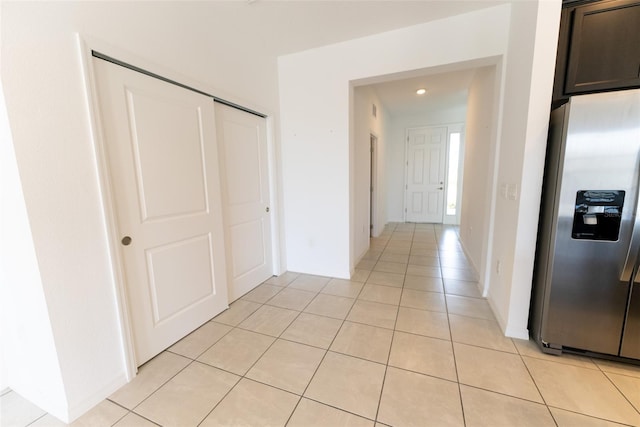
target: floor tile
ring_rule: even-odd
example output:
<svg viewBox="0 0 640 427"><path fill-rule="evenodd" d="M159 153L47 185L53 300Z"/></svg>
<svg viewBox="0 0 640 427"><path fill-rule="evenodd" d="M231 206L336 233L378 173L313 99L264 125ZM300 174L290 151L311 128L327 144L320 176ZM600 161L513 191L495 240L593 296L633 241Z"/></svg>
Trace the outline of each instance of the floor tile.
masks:
<svg viewBox="0 0 640 427"><path fill-rule="evenodd" d="M257 287L243 296L241 299L244 300L262 304L270 299L283 289L283 287L269 284L265 283Z"/></svg>
<svg viewBox="0 0 640 427"><path fill-rule="evenodd" d="M368 283L364 287L357 299L368 301L388 304L395 305L399 305L402 289L400 288L393 287Z"/></svg>
<svg viewBox="0 0 640 427"><path fill-rule="evenodd" d="M371 271L366 270L362 270L356 269L350 279L351 281L358 282L365 282L368 278L371 273Z"/></svg>
<svg viewBox="0 0 640 427"><path fill-rule="evenodd" d="M394 254L409 255L411 252L411 248L407 246L402 247L392 246L388 246L384 248L384 253L390 254Z"/></svg>
<svg viewBox="0 0 640 427"><path fill-rule="evenodd" d="M377 260L370 260L362 259L356 266L357 269L366 270L373 270L377 262Z"/></svg>
<svg viewBox="0 0 640 427"><path fill-rule="evenodd" d="M243 378L233 389L206 418L200 426L205 427L232 426L283 426L293 411L298 401L299 397L293 394Z"/></svg>
<svg viewBox="0 0 640 427"><path fill-rule="evenodd" d="M404 280L404 274L391 273L385 272L373 271L368 278L366 282L381 285L391 286L398 287L402 287Z"/></svg>
<svg viewBox="0 0 640 427"><path fill-rule="evenodd" d="M447 314L429 311L419 310L404 307L400 307L396 324L396 330L411 333L447 340L450 340L450 334Z"/></svg>
<svg viewBox="0 0 640 427"><path fill-rule="evenodd" d="M274 276L268 279L265 283L280 286L286 286L298 277L299 277L299 273L291 272L286 272L279 276Z"/></svg>
<svg viewBox="0 0 640 427"><path fill-rule="evenodd" d="M516 349L511 339L504 336L497 323L493 320L481 319L449 314L449 318L452 338L453 341L508 352L517 353Z"/></svg>
<svg viewBox="0 0 640 427"><path fill-rule="evenodd" d="M328 352L305 393L305 397L375 420L377 408L382 386L385 369L384 365L344 355Z"/></svg>
<svg viewBox="0 0 640 427"><path fill-rule="evenodd" d="M116 427L156 427L157 425L150 421L132 412L130 412L113 426Z"/></svg>
<svg viewBox="0 0 640 427"><path fill-rule="evenodd" d="M543 353L538 346L533 340L512 339L520 355L561 363L583 367L597 370L598 367L591 358L575 355L563 353L561 356Z"/></svg>
<svg viewBox="0 0 640 427"><path fill-rule="evenodd" d="M122 407L114 403L107 400L104 400L70 424L74 427L107 426L113 425L127 415L128 411ZM46 424L40 424L44 426Z"/></svg>
<svg viewBox="0 0 640 427"><path fill-rule="evenodd" d="M563 410L558 408L550 407L550 410L556 422L558 427L621 427L623 424L616 423L568 411Z"/></svg>
<svg viewBox="0 0 640 427"><path fill-rule="evenodd" d="M268 301L267 304L269 305L293 310L302 311L316 295L317 293L290 288L286 288Z"/></svg>
<svg viewBox="0 0 640 427"><path fill-rule="evenodd" d="M239 325L240 328L247 329L252 331L277 337L292 323L294 319L298 316L299 312L287 309L265 305L264 305Z"/></svg>
<svg viewBox="0 0 640 427"><path fill-rule="evenodd" d="M388 358L393 332L390 330L362 324L345 321L330 348L332 351L386 364Z"/></svg>
<svg viewBox="0 0 640 427"><path fill-rule="evenodd" d="M367 324L372 326L376 326L389 329L393 329L395 324L398 308L391 305L365 301L357 300L353 306L346 320L354 322Z"/></svg>
<svg viewBox="0 0 640 427"><path fill-rule="evenodd" d="M423 291L436 292L443 293L443 280L440 278L434 277L418 276L406 275L404 284L404 288L418 290Z"/></svg>
<svg viewBox="0 0 640 427"><path fill-rule="evenodd" d="M380 257L381 256L383 251L370 248L367 252L363 255L362 260L370 260L377 261Z"/></svg>
<svg viewBox="0 0 640 427"><path fill-rule="evenodd" d="M404 307L412 308L429 311L446 312L446 307L444 294L433 292L426 292L404 288L400 305Z"/></svg>
<svg viewBox="0 0 640 427"><path fill-rule="evenodd" d="M395 247L396 248L410 248L412 243L411 240L407 239L400 239L394 238L393 234L392 237L388 242L386 247L389 248Z"/></svg>
<svg viewBox="0 0 640 427"><path fill-rule="evenodd" d="M389 362L389 365L404 369L421 373L457 382L457 378L452 343L448 341L395 331Z"/></svg>
<svg viewBox="0 0 640 427"><path fill-rule="evenodd" d="M617 362L600 359L593 359L593 361L603 372L612 373L633 376L640 379L640 365L633 365L625 363L621 363Z"/></svg>
<svg viewBox="0 0 640 427"><path fill-rule="evenodd" d="M313 292L319 292L330 280L331 278L320 276L302 274L298 277L288 285L291 288L299 289L308 291Z"/></svg>
<svg viewBox="0 0 640 427"><path fill-rule="evenodd" d="M193 362L146 400L133 410L138 414L161 425L171 426L197 426L207 415L211 410L239 380L238 376L198 362Z"/></svg>
<svg viewBox="0 0 640 427"><path fill-rule="evenodd" d="M306 307L305 312L339 319L345 319L355 300L350 298L336 296L324 294L318 294L312 302Z"/></svg>
<svg viewBox="0 0 640 427"><path fill-rule="evenodd" d="M260 308L261 304L240 299L233 302L230 306L230 308L216 316L213 321L233 326L237 326L254 312Z"/></svg>
<svg viewBox="0 0 640 427"><path fill-rule="evenodd" d="M527 357L523 357L524 360L547 404L547 405L579 413L616 422L634 425L640 425L640 415L615 387L603 373L595 370L561 364Z"/></svg>
<svg viewBox="0 0 640 427"><path fill-rule="evenodd" d="M289 341L277 340L263 355L247 373L246 377L299 395L303 393L325 354L325 350Z"/></svg>
<svg viewBox="0 0 640 427"><path fill-rule="evenodd" d="M446 295L447 309L449 313L463 315L471 317L475 317L484 319L493 320L494 316L492 311L488 303L485 299L475 298L453 295Z"/></svg>
<svg viewBox="0 0 640 427"><path fill-rule="evenodd" d="M444 278L444 283L445 293L454 295L458 295L470 297L481 298L482 296L480 291L478 287L478 283L473 281L464 281Z"/></svg>
<svg viewBox="0 0 640 427"><path fill-rule="evenodd" d="M378 271L392 273L404 274L406 270L407 266L406 264L402 263L383 261L378 261L375 265L373 269L374 271Z"/></svg>
<svg viewBox="0 0 640 427"><path fill-rule="evenodd" d="M326 349L330 346L342 324L342 320L336 319L305 313L301 313L281 336L281 338L309 345Z"/></svg>
<svg viewBox="0 0 640 427"><path fill-rule="evenodd" d="M70 425L61 421L57 418L47 413L43 416L42 416L32 423L28 423L28 427L66 427ZM4 423L4 418L0 412L0 425L4 427L6 426L17 427L26 426L27 424L14 424ZM1 409L4 411L4 408Z"/></svg>
<svg viewBox="0 0 640 427"><path fill-rule="evenodd" d="M439 261L438 257L411 255L409 259L409 264L412 265L420 266L439 267Z"/></svg>
<svg viewBox="0 0 640 427"><path fill-rule="evenodd" d="M11 391L0 397L0 425L5 426L25 426L41 417L47 413L15 392Z"/></svg>
<svg viewBox="0 0 640 427"><path fill-rule="evenodd" d="M478 279L476 274L473 270L467 269L462 269L446 267L441 267L442 277L446 279L451 279L467 281L474 281Z"/></svg>
<svg viewBox="0 0 640 427"><path fill-rule="evenodd" d="M455 268L462 269L473 270L473 267L463 254L457 255L451 256L444 256L440 258L440 266L447 268Z"/></svg>
<svg viewBox="0 0 640 427"><path fill-rule="evenodd" d="M455 343L454 347L459 381L460 383L540 403L543 401L524 363L519 355Z"/></svg>
<svg viewBox="0 0 640 427"><path fill-rule="evenodd" d="M624 375L609 373L604 373L614 384L618 389L636 409L640 413L640 378L637 378Z"/></svg>
<svg viewBox="0 0 640 427"><path fill-rule="evenodd" d="M189 364L190 360L181 356L166 352L163 352L158 355L140 367L137 374L132 380L110 396L109 399L127 408L132 409L163 385L166 382Z"/></svg>
<svg viewBox="0 0 640 427"><path fill-rule="evenodd" d="M464 422L457 383L389 367L386 376L378 416L378 421L390 425L413 426L419 427L428 426L464 426Z"/></svg>
<svg viewBox="0 0 640 427"><path fill-rule="evenodd" d="M244 375L250 368L262 355L275 340L275 338L240 329L234 329L198 358L199 361L239 375Z"/></svg>
<svg viewBox="0 0 640 427"><path fill-rule="evenodd" d="M375 422L305 398L303 398L298 405L286 427L325 427L329 426L334 427L373 427Z"/></svg>
<svg viewBox="0 0 640 427"><path fill-rule="evenodd" d="M430 239L426 239L420 240L415 238L412 245L412 249L437 249L437 244L435 240L436 239L431 238Z"/></svg>
<svg viewBox="0 0 640 427"><path fill-rule="evenodd" d="M439 267L410 265L407 267L406 274L409 275L418 276L437 277L441 277L441 272Z"/></svg>
<svg viewBox="0 0 640 427"><path fill-rule="evenodd" d="M379 261L382 261L398 263L407 264L409 260L409 255L404 254L384 253L380 256Z"/></svg>
<svg viewBox="0 0 640 427"><path fill-rule="evenodd" d="M412 248L410 252L411 257L412 256L423 256L434 257L438 257L439 253L437 249L433 248Z"/></svg>
<svg viewBox="0 0 640 427"><path fill-rule="evenodd" d="M195 359L231 330L230 326L213 322L208 322L169 348L168 351L193 359Z"/></svg>
<svg viewBox="0 0 640 427"><path fill-rule="evenodd" d="M503 395L462 385L461 391L466 427L503 426L534 427L555 427L555 422L548 409L545 405Z"/></svg>
<svg viewBox="0 0 640 427"><path fill-rule="evenodd" d="M358 282L350 280L338 279L332 279L321 291L321 293L332 295L345 297L352 298L356 298L359 294L365 284L362 282Z"/></svg>

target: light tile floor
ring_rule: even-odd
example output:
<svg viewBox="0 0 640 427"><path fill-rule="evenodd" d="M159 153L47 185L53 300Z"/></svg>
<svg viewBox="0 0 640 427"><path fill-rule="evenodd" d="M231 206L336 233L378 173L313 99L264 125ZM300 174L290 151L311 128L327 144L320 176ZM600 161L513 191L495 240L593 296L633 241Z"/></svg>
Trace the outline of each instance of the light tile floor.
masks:
<svg viewBox="0 0 640 427"><path fill-rule="evenodd" d="M351 280L288 273L274 277L232 304L229 309L141 367L138 377L72 424L79 426L238 426L242 425L337 426L593 426L640 425L640 367L569 355L559 357L542 354L532 342L504 338L486 301L480 297L474 272L462 252L455 228L430 225L390 224L380 238L375 238ZM1 426L57 426L64 425L11 391L1 396Z"/></svg>

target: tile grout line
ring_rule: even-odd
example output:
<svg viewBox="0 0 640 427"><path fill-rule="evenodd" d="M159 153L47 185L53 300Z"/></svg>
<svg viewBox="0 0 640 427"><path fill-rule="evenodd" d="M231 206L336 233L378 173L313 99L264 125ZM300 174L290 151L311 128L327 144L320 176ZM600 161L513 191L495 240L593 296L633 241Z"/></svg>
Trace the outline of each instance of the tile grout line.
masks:
<svg viewBox="0 0 640 427"><path fill-rule="evenodd" d="M298 401L294 407L291 413L284 424L286 427L295 413L299 405L303 398L305 398L305 394L310 386L312 382L330 350L331 347L335 341L336 337L338 336L351 312L356 303L358 298L364 289L365 285L363 284L348 312L342 320L341 324L333 338L327 347L320 361L316 367L306 386L302 392ZM317 402L323 404L327 405L321 402ZM338 408L336 409L343 410Z"/></svg>
<svg viewBox="0 0 640 427"><path fill-rule="evenodd" d="M396 311L396 315L393 328L392 335L384 371L377 408L376 407L375 422L377 423L378 421L382 399L384 392L386 379L389 366L390 357L393 347L394 342L397 323L403 295L404 291L404 283L406 279L406 272L408 268L408 263L405 269L405 273L403 279L403 283L401 289L401 293L399 302ZM413 238L414 234L412 234L412 242L410 246L410 251L413 244ZM415 227L413 232L415 234Z"/></svg>
<svg viewBox="0 0 640 427"><path fill-rule="evenodd" d="M454 367L456 374L456 380L461 411L463 423L466 427L466 418L464 406L464 402L462 396L460 378L458 370L458 366L455 349L452 331L451 330L450 315L448 306L448 302L446 296L446 289L444 283L444 278L442 278L442 282L444 294L445 309L447 314L447 322L449 330L449 334L451 346L451 350L453 358ZM437 236L436 240L438 243L438 254L440 254L440 246L439 237ZM440 272L442 276L442 267L440 263Z"/></svg>

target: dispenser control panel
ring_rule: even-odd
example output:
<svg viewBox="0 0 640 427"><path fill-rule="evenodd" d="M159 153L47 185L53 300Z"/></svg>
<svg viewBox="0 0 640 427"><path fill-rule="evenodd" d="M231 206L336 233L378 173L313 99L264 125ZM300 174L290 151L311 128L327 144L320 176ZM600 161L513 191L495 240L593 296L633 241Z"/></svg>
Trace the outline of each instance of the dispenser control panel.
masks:
<svg viewBox="0 0 640 427"><path fill-rule="evenodd" d="M625 191L619 190L583 190L577 192L575 206L572 231L572 238L575 239L617 241L619 234L621 218L625 195Z"/></svg>

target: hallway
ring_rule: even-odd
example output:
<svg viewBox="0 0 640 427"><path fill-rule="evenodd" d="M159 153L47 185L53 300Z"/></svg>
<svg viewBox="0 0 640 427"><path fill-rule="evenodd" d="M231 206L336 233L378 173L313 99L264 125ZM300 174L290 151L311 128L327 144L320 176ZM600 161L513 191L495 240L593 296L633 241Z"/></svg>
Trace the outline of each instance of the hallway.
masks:
<svg viewBox="0 0 640 427"><path fill-rule="evenodd" d="M371 246L350 281L293 273L272 278L237 301L227 310L141 367L136 378L73 424L80 426L220 426L224 425L351 426L601 426L640 425L640 367L569 355L559 357L542 354L532 342L506 338L502 334L486 300L478 292L475 273L463 254L455 227L426 224L389 224L381 236L371 240ZM2 396L2 426L58 426L62 424L10 392Z"/></svg>

